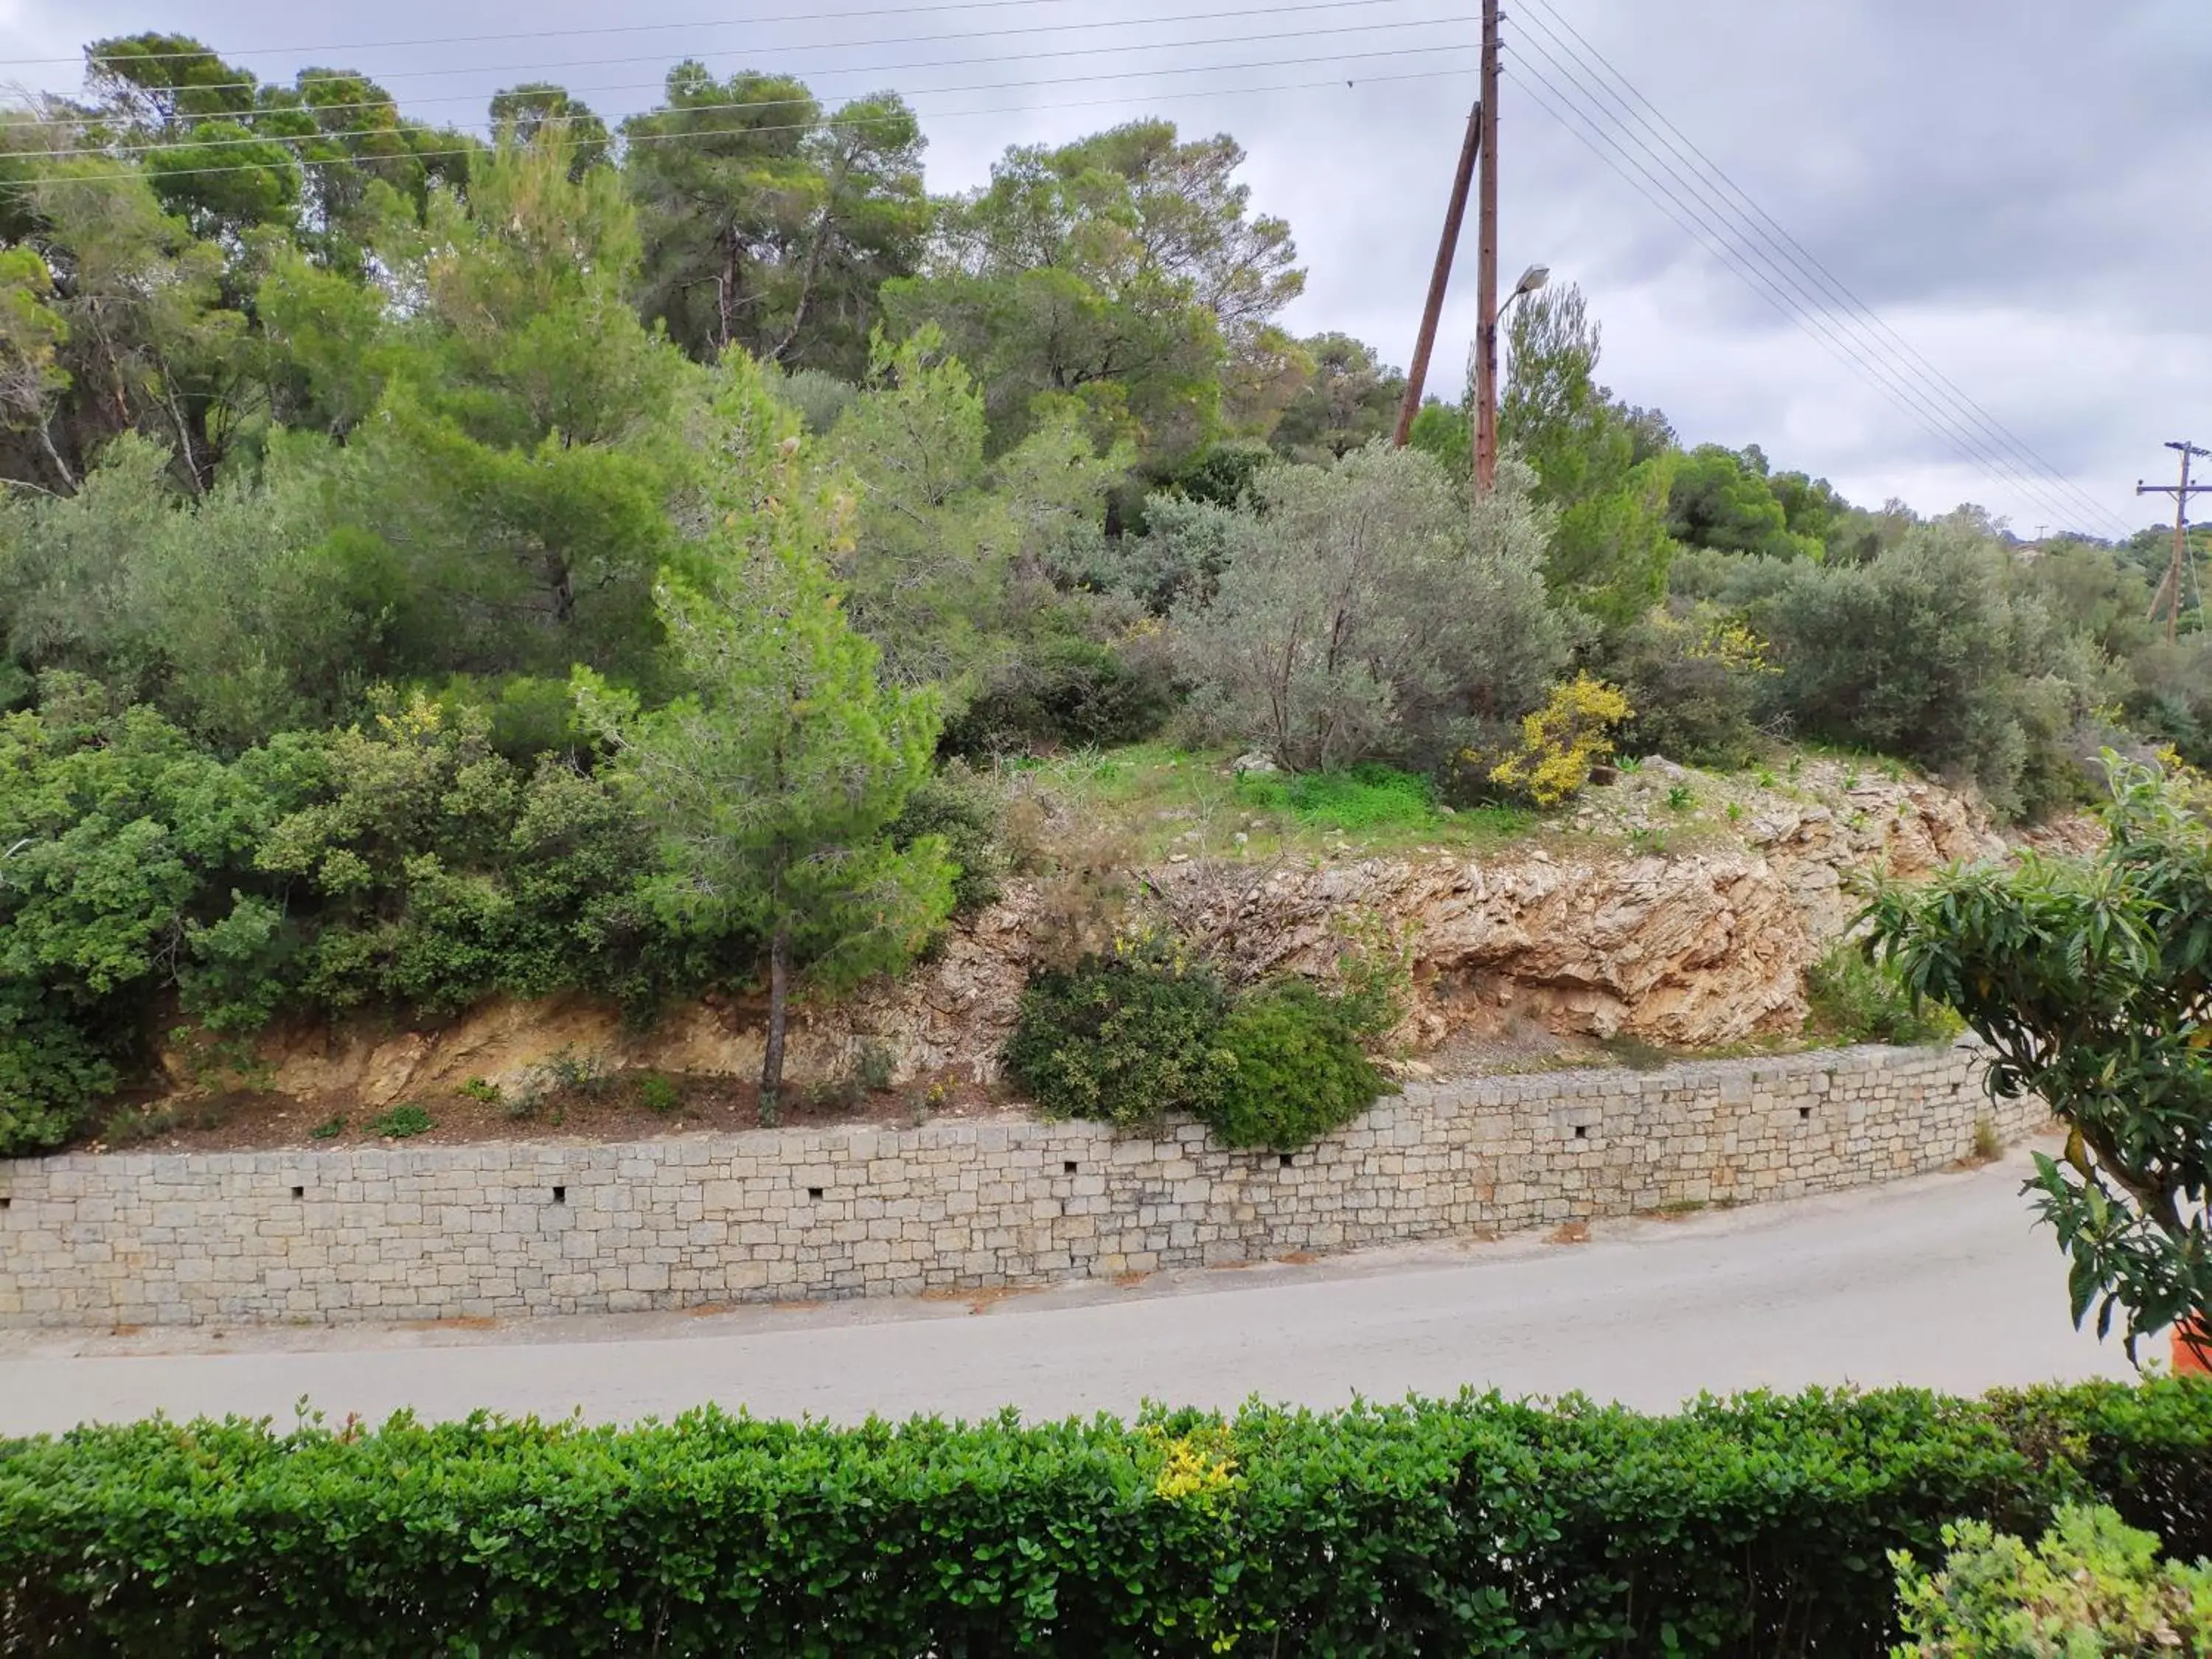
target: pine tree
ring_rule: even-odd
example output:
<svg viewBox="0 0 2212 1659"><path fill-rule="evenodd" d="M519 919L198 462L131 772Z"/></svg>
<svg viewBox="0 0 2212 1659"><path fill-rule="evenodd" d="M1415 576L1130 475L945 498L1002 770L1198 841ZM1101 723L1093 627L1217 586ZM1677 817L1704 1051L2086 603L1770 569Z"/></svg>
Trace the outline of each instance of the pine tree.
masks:
<svg viewBox="0 0 2212 1659"><path fill-rule="evenodd" d="M874 645L848 625L828 568L847 503L809 475L793 420L769 398L756 364L732 361L720 410L734 434L729 467L719 483L711 553L696 580L665 576L656 593L672 668L685 694L653 711L587 671L577 671L579 704L617 750L616 775L637 795L659 836L661 870L651 890L663 915L686 931L712 939L746 934L766 944L770 1011L760 1086L763 1121L773 1123L781 1094L789 996L795 969L832 987L905 964L951 912L953 870L937 837L895 848L886 831L929 769L940 724L934 693L885 687Z"/></svg>

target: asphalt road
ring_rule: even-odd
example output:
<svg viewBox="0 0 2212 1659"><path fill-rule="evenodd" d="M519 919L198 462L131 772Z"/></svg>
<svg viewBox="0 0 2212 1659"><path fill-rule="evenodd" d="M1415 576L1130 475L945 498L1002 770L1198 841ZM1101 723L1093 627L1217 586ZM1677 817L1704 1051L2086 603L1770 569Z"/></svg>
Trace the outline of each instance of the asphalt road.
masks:
<svg viewBox="0 0 2212 1659"><path fill-rule="evenodd" d="M234 1413L288 1420L302 1396L327 1414L459 1416L476 1408L626 1420L711 1401L768 1415L983 1415L1011 1404L1031 1417L1133 1409L1146 1399L1228 1407L1250 1396L1315 1405L1492 1387L1513 1395L1580 1392L1660 1410L1704 1390L1904 1382L1965 1392L2033 1381L2130 1373L2119 1348L2075 1332L2066 1316L2062 1257L2019 1195L2024 1152L1995 1165L1838 1197L1599 1229L1587 1243L1520 1241L1373 1252L1316 1264L1161 1275L1138 1286L1084 1285L1036 1295L544 1321L483 1329L402 1328L0 1336L0 1434L60 1430L82 1421Z"/></svg>

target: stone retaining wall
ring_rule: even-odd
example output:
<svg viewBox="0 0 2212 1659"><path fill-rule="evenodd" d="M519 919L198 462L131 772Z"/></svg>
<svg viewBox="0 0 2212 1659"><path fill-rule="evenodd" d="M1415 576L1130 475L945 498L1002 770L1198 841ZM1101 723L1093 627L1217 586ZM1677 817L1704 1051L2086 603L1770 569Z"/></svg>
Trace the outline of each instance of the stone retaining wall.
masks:
<svg viewBox="0 0 2212 1659"><path fill-rule="evenodd" d="M1126 1139L1081 1124L947 1121L911 1129L791 1129L611 1145L527 1143L183 1155L82 1154L0 1164L0 1326L413 1320L673 1308L736 1302L981 1289L1519 1229L1675 1206L1789 1198L1941 1169L1969 1152L1979 1118L2011 1139L2039 1123L2039 1109L1988 1103L1969 1049L1929 1050L1863 1048L1648 1072L1588 1071L1414 1085L1339 1134L1296 1155L1224 1152L1190 1125L1158 1139Z"/></svg>

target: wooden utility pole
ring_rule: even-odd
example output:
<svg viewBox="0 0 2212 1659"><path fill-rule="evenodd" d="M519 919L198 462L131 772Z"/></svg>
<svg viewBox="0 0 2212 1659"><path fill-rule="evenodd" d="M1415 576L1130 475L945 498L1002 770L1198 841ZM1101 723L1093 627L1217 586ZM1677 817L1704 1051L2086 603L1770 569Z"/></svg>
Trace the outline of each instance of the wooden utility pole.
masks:
<svg viewBox="0 0 2212 1659"><path fill-rule="evenodd" d="M2185 441L2171 441L2165 446L2180 453L2180 476L2177 486L2151 486L2138 481L2137 494L2169 494L2176 499L2176 514L2172 556L2168 572L2148 614L2154 619L2163 605L2167 611L2166 635L2170 644L2175 639L2182 602L2183 576L2187 551L2188 505L2193 495L2212 493L2212 484L2191 484L2191 477L2192 459L2212 459L2212 453Z"/></svg>
<svg viewBox="0 0 2212 1659"><path fill-rule="evenodd" d="M1428 367L1455 255L1481 138L1483 106L1478 102L1471 112L1452 187L1426 301L1394 435L1396 447L1403 447L1408 441L1411 426L1419 409Z"/></svg>
<svg viewBox="0 0 2212 1659"><path fill-rule="evenodd" d="M1480 127L1478 217L1478 292L1474 468L1476 491L1486 495L1494 486L1497 459L1498 167L1498 105L1499 78L1499 0L1483 0L1480 75Z"/></svg>

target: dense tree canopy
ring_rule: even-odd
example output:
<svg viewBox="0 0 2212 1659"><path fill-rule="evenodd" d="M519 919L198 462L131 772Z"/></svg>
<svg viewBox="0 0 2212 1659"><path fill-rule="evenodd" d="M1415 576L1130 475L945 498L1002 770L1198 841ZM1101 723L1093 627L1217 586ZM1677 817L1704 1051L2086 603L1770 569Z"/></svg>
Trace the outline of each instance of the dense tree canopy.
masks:
<svg viewBox="0 0 2212 1659"><path fill-rule="evenodd" d="M929 220L921 176L921 134L914 116L894 94L858 100L830 115L797 79L744 71L720 82L696 61L670 70L661 107L624 123L626 179L641 211L645 233L644 310L694 357L707 362L732 346L793 368L813 368L855 379L865 368L881 284L915 270Z"/></svg>
<svg viewBox="0 0 2212 1659"><path fill-rule="evenodd" d="M2029 815L2079 799L2098 746L2154 738L2212 761L2212 683L2193 564L2176 640L2148 617L2169 555L2160 537L2022 548L1976 508L1927 521L1895 501L1868 512L1753 447L1684 446L1666 420L1599 383L1600 329L1572 284L1539 293L1512 317L1499 489L1471 495L1466 406L1432 399L1403 452L1389 447L1403 380L1364 341L1285 328L1304 282L1289 227L1249 198L1236 143L1141 119L1064 145L1010 147L980 191L930 199L917 118L890 92L832 106L788 75L675 65L654 107L614 129L558 83L519 82L491 99L480 137L411 120L372 78L338 65L262 78L187 36L153 33L94 43L80 96L22 99L0 129L0 1152L65 1139L171 1029L225 1042L274 1018L366 1007L392 1018L568 988L650 1005L702 987L830 981L903 961L992 881L994 809L950 770L1162 736L1264 750L1288 768L1402 767L1417 794L1553 804L1586 775L1593 735L1690 759L1747 763L1792 735L1904 756Z"/></svg>
<svg viewBox="0 0 2212 1659"><path fill-rule="evenodd" d="M1300 343L1311 365L1307 380L1285 404L1273 431L1271 444L1287 459L1310 463L1337 459L1393 430L1406 382L1401 374L1382 364L1372 348L1347 335L1329 332Z"/></svg>
<svg viewBox="0 0 2212 1659"><path fill-rule="evenodd" d="M1060 149L1014 148L994 167L991 185L944 206L923 276L888 285L886 304L902 331L933 321L983 382L994 436L1001 446L1025 433L1053 398L1072 399L1109 429L1128 433L1153 456L1187 456L1223 431L1264 426L1294 389L1298 356L1273 320L1304 286L1287 224L1249 211L1248 189L1232 179L1243 154L1227 137L1183 142L1170 122L1140 121Z"/></svg>

